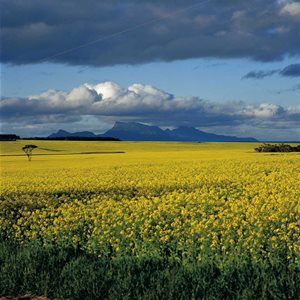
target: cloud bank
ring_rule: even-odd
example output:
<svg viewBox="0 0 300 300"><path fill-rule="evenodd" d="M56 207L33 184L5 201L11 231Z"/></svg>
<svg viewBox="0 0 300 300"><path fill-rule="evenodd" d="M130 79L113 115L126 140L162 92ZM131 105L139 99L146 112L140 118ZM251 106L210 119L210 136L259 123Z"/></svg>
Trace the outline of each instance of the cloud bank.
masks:
<svg viewBox="0 0 300 300"><path fill-rule="evenodd" d="M300 106L294 106L286 107L270 103L255 104L251 105L240 101L220 103L216 103L196 97L190 97L176 96L149 85L136 83L124 88L114 82L108 81L95 84L84 84L73 89L69 92L54 90L49 90L42 93L25 98L4 98L0 100L1 118L5 128L9 128L9 124L18 124L30 129L29 132L33 132L35 128L49 124L66 128L66 125L77 124L84 120L94 119L103 122L121 120L145 122L167 127L175 127L181 125L200 127L225 127L236 128L247 125L252 127L254 131L260 128L271 128L288 129L297 127L300 123ZM77 130L88 129L84 126L80 128L73 128ZM98 131L95 122L92 129ZM255 136L255 132L251 133Z"/></svg>
<svg viewBox="0 0 300 300"><path fill-rule="evenodd" d="M245 57L261 61L273 61L288 56L300 56L300 18L299 1L260 0L228 0L224 1L210 0L197 1L193 0L180 1L132 0L91 0L87 1L77 0L45 0L41 1L33 0L22 1L16 0L1 0L1 33L2 48L1 61L5 63L20 64L36 63L46 61L76 65L105 66L119 64L137 64L155 61L170 61L182 59L206 57L233 58Z"/></svg>

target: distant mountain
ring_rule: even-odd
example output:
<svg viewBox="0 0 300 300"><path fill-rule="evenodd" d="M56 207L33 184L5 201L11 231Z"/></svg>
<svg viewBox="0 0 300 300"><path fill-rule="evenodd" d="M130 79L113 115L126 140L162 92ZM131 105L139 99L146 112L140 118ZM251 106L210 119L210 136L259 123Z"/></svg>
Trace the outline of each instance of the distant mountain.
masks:
<svg viewBox="0 0 300 300"><path fill-rule="evenodd" d="M248 142L253 142L258 141L255 139L250 137L244 138L233 136L218 135L201 131L193 127L184 127L182 126L170 131L170 134L175 137L185 141L201 141L222 142L243 142L241 141Z"/></svg>
<svg viewBox="0 0 300 300"><path fill-rule="evenodd" d="M213 142L256 142L257 140L253 138L243 138L232 136L219 135L201 131L193 127L186 127L182 126L172 130L168 129L164 130L156 126L150 126L134 122L121 122L117 121L113 127L103 134L95 135L94 133L86 131L72 133L62 130L48 136L48 138L78 137L92 138L95 137L113 137L121 140L136 141L181 141L202 142L206 141Z"/></svg>
<svg viewBox="0 0 300 300"><path fill-rule="evenodd" d="M52 134L47 137L50 138L57 138L74 137L80 137L91 138L98 137L92 132L86 131L71 133L64 130L58 130L57 132Z"/></svg>
<svg viewBox="0 0 300 300"><path fill-rule="evenodd" d="M114 126L103 135L117 137L122 140L141 141L170 141L174 139L170 136L167 132L156 126L150 126L138 123L132 122L124 123L126 122L116 122Z"/></svg>

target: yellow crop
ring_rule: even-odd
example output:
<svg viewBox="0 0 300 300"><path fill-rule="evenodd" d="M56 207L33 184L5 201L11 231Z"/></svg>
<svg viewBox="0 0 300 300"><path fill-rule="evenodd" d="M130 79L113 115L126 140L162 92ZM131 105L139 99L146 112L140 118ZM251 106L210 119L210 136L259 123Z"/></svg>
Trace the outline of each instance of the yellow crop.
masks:
<svg viewBox="0 0 300 300"><path fill-rule="evenodd" d="M76 247L99 256L117 257L121 255L144 256L171 256L181 260L196 260L212 259L221 264L224 259L249 258L254 261L267 260L275 262L279 259L289 260L292 264L299 264L300 252L300 224L299 153L278 154L256 153L252 149L258 145L251 143L192 143L66 142L33 141L40 149L34 150L32 162L28 162L21 151L24 141L1 143L1 155L22 155L20 156L1 156L1 177L0 232L2 239L10 239L22 242L34 239L42 241L44 245L54 244L63 247ZM112 153L78 154L82 152L109 152L122 151L126 153Z"/></svg>

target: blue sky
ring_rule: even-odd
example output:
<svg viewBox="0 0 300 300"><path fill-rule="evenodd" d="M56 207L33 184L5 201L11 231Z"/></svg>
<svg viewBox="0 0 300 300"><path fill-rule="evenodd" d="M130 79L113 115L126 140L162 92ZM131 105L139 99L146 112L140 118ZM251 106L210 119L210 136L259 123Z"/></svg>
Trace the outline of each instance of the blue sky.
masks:
<svg viewBox="0 0 300 300"><path fill-rule="evenodd" d="M197 96L215 101L242 100L249 102L269 101L278 104L296 104L299 99L299 91L292 89L300 82L299 78L283 78L277 75L261 80L251 79L243 79L243 76L252 70L266 70L281 69L288 65L297 63L300 59L294 58L287 58L281 61L264 63L246 59L189 59L180 61L151 63L138 65L120 65L109 67L69 66L61 64L52 64L48 63L24 65L16 65L2 64L2 95L17 97L28 96L40 93L51 88L67 91L83 83L96 83L109 80L114 81L125 87L137 82L145 84L149 84L177 95L186 96Z"/></svg>
<svg viewBox="0 0 300 300"><path fill-rule="evenodd" d="M1 59L1 132L15 132L22 135L46 135L60 128L71 130L88 130L99 132L106 130L117 120L137 121L167 127L183 125L194 126L210 132L255 137L261 139L288 140L300 140L299 122L300 112L300 39L298 27L300 23L300 1L253 0L252 6L248 1L187 1L184 5L179 1L139 1L131 0L100 3L90 0L91 8L82 1L45 1L41 3L31 0L26 5L14 0L4 0L1 37L3 48ZM112 96L108 99L104 95L109 90ZM47 90L56 90L55 94Z"/></svg>

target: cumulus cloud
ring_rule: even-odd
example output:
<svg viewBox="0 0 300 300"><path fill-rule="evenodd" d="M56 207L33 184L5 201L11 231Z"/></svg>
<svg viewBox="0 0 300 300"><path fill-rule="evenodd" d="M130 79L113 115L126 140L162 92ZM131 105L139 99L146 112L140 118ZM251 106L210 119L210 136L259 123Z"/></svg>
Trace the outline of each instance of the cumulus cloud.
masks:
<svg viewBox="0 0 300 300"><path fill-rule="evenodd" d="M287 15L291 16L300 20L300 3L298 2L287 2L289 3L285 3L281 9L281 14L286 15Z"/></svg>
<svg viewBox="0 0 300 300"><path fill-rule="evenodd" d="M257 106L253 106L249 105L244 108L243 113L251 117L261 119L271 119L275 117L280 117L280 115L284 115L287 111L281 106L273 104L268 104L264 103Z"/></svg>
<svg viewBox="0 0 300 300"><path fill-rule="evenodd" d="M247 0L219 1L213 0L196 2L192 0L181 1L167 0L163 1L143 0L119 0L115 1L105 0L91 0L87 2L80 0L50 0L36 1L2 0L1 7L2 16L1 25L1 37L2 45L1 62L19 64L47 61L77 65L86 65L99 66L121 64L136 64L154 61L168 61L200 57L237 58L244 57L264 61L278 60L287 55L300 55L299 6L298 2L270 0Z"/></svg>
<svg viewBox="0 0 300 300"><path fill-rule="evenodd" d="M274 129L278 126L287 128L299 125L300 121L300 106L284 107L280 105L269 103L254 104L250 105L240 101L220 103L216 103L196 97L190 97L176 96L154 87L137 83L125 88L113 82L108 81L95 84L84 84L71 90L70 92L51 90L26 98L2 98L0 104L2 122L12 122L26 126L53 124L66 128L63 124L79 124L83 119L87 120L91 118L99 119L102 123L104 119L115 120L138 121L168 127L173 127L184 125L199 127L214 127L229 126L237 128L246 124L258 128L262 126ZM76 130L87 129L83 127Z"/></svg>

